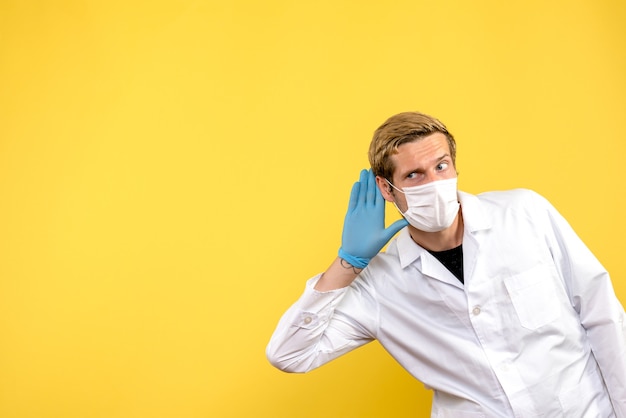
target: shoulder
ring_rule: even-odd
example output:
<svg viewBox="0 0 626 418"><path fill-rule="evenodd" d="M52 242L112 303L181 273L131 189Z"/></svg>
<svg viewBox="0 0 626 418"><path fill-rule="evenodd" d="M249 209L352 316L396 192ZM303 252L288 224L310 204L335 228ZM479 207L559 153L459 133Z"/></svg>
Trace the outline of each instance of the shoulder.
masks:
<svg viewBox="0 0 626 418"><path fill-rule="evenodd" d="M502 191L492 191L481 193L475 196L481 205L492 210L502 210L506 211L513 210L513 211L520 210L526 212L544 211L547 209L552 209L552 206L547 199L535 191L523 188L519 188Z"/></svg>
<svg viewBox="0 0 626 418"><path fill-rule="evenodd" d="M481 201L486 204L493 204L503 206L515 206L533 204L546 199L533 190L520 188L502 191L492 191L481 193L475 196Z"/></svg>
<svg viewBox="0 0 626 418"><path fill-rule="evenodd" d="M546 199L533 190L520 188L503 191L492 191L473 195L461 192L459 194L465 221L472 230L485 228L498 223L508 224L514 220L521 221L525 220L528 224L536 225L541 223L540 219L544 219L553 209Z"/></svg>
<svg viewBox="0 0 626 418"><path fill-rule="evenodd" d="M401 236L408 235L408 231L404 230L388 244L386 249L378 253L370 262L353 283L354 287L367 288L373 290L382 283L388 283L390 277L397 277L403 273L403 258L408 264L408 260L416 257L411 253L420 248L415 244L408 248L403 248Z"/></svg>

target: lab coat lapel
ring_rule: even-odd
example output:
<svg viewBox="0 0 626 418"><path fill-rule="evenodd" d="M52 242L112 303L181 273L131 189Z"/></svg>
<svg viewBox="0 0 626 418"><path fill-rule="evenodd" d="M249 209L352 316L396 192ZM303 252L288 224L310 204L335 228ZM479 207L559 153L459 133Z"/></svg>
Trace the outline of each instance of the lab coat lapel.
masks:
<svg viewBox="0 0 626 418"><path fill-rule="evenodd" d="M463 263L464 279L466 283L469 283L474 272L481 242L480 235L476 235L469 233L465 233L463 240Z"/></svg>
<svg viewBox="0 0 626 418"><path fill-rule="evenodd" d="M466 284L470 282L474 273L477 259L480 249L481 241L483 240L484 234L479 233L479 231L491 228L491 222L487 213L476 196L459 191L458 193L461 207L464 225L463 246L463 258L464 280Z"/></svg>
<svg viewBox="0 0 626 418"><path fill-rule="evenodd" d="M443 264L427 251L423 250L420 257L422 274L428 277L462 289L463 285Z"/></svg>
<svg viewBox="0 0 626 418"><path fill-rule="evenodd" d="M447 268L425 249L420 246L413 241L407 228L404 228L397 239L398 244L400 261L402 268L406 268L417 260L420 262L414 266L421 274L427 277L462 289L463 285Z"/></svg>

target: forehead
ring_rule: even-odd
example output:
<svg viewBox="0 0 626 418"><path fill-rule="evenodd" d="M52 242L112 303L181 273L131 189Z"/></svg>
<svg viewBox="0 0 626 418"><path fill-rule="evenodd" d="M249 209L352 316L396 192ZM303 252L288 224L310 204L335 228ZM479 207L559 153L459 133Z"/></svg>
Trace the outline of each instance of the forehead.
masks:
<svg viewBox="0 0 626 418"><path fill-rule="evenodd" d="M399 171L417 169L424 169L438 162L445 155L450 155L450 151L448 142L446 136L442 133L437 132L424 137L415 141L405 143L399 146L396 153L391 156L394 167L394 176Z"/></svg>

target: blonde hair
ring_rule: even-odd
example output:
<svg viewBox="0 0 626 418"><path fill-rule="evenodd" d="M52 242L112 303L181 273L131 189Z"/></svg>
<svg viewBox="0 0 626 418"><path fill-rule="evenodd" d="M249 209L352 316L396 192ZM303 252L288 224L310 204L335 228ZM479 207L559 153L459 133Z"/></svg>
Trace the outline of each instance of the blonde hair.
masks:
<svg viewBox="0 0 626 418"><path fill-rule="evenodd" d="M439 132L446 136L450 151L450 155L454 166L455 165L456 149L456 143L453 136L448 131L444 124L435 118L425 114L417 112L403 112L391 117L386 121L375 131L369 148L368 157L374 174L392 181L394 169L393 162L390 157L398 152L398 147L403 144L419 140L431 134Z"/></svg>

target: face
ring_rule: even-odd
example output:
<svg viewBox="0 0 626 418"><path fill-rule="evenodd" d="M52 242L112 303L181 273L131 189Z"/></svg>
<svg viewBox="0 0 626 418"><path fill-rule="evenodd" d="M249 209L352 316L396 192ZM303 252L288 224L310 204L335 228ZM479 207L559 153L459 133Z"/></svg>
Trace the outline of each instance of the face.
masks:
<svg viewBox="0 0 626 418"><path fill-rule="evenodd" d="M397 154L391 156L394 166L393 179L389 179L398 189L426 184L433 181L454 178L457 174L451 158L448 143L445 135L437 132L416 141L399 145ZM393 189L384 178L377 176L376 180L385 200L395 203L402 212L408 210L404 194Z"/></svg>

